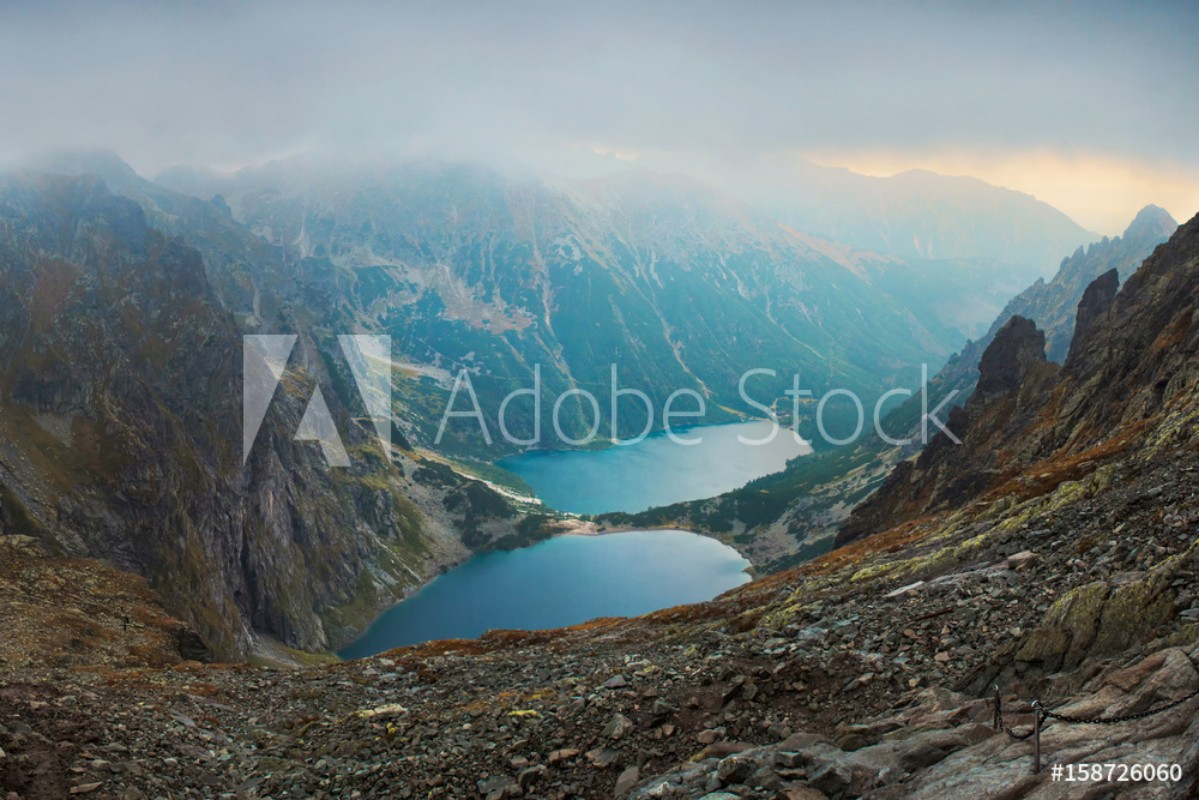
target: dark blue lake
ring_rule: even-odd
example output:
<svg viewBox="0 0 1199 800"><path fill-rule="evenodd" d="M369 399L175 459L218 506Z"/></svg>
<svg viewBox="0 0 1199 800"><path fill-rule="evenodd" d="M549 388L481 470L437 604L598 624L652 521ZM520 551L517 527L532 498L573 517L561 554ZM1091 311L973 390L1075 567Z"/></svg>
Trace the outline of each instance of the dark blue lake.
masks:
<svg viewBox="0 0 1199 800"><path fill-rule="evenodd" d="M584 536L561 536L521 550L480 554L438 578L379 617L359 639L339 653L344 658L368 657L392 648L435 639L476 637L491 629L543 629L577 624L597 617L638 615L670 606L707 600L750 579L743 570L749 565L736 551L714 540L688 532L664 530Z"/></svg>
<svg viewBox="0 0 1199 800"><path fill-rule="evenodd" d="M536 492L539 498L552 508L579 514L595 514L612 511L635 512L683 501L711 497L739 487L756 478L783 470L788 460L811 451L807 445L798 443L791 432L782 428L767 445L743 444L739 439L764 440L773 428L766 420L751 422L698 427L676 432L677 436L701 440L695 445L680 444L664 434L655 434L636 444L609 447L603 450L534 451L500 461L498 465L521 476Z"/></svg>

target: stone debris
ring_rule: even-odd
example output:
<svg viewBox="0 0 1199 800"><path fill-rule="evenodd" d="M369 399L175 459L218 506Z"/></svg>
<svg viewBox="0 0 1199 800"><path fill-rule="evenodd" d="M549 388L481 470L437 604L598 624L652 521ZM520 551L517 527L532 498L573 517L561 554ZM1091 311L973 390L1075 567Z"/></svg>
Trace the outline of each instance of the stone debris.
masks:
<svg viewBox="0 0 1199 800"><path fill-rule="evenodd" d="M991 731L992 685L1001 685L1009 725L1025 729L1031 697L1076 715L1140 712L1199 688L1199 501L1192 484L1199 456L1184 449L1158 462L1120 468L1101 495L1072 490L1070 503L1049 496L1018 509L1018 525L963 514L936 522L932 534L892 550L885 537L867 554L858 543L795 573L761 579L704 605L665 610L641 619L601 621L562 631L494 632L479 640L429 643L365 660L292 669L183 661L172 621L145 595L106 605L90 597L142 590L84 559L62 563L19 543L0 558L0 601L7 626L0 634L0 798L59 800L74 790L102 798L583 798L943 798L1001 796L1071 797L1072 787L1029 774L1030 745ZM1199 765L1199 700L1176 711L1116 726L1049 725L1043 741L1046 762L1150 760ZM1139 797L1168 797L1168 785L1141 787ZM1184 520L1183 526L1157 524L1164 514ZM126 632L121 618L129 612L137 623ZM63 630L63 619L79 620L77 630ZM1152 504L1138 498L1161 487Z"/></svg>

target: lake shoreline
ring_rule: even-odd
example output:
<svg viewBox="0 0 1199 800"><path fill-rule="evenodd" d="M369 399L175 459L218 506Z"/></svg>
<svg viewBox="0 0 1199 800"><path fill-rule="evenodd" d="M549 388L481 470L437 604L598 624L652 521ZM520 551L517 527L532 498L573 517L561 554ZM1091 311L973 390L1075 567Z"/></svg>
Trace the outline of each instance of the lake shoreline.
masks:
<svg viewBox="0 0 1199 800"><path fill-rule="evenodd" d="M637 617L664 608L706 601L753 580L752 564L734 549L711 537L680 529L600 531L583 520L550 538L517 550L479 552L455 568L441 574L377 616L355 640L336 651L339 658L359 658L427 641L476 638L491 630L544 630L568 627L603 617Z"/></svg>
<svg viewBox="0 0 1199 800"><path fill-rule="evenodd" d="M531 450L519 456L502 458L492 466L510 473L530 488L546 508L581 516L594 517L610 514L635 514L684 502L705 500L733 491L756 479L783 471L793 459L811 454L812 448L779 423L771 419L693 426L648 436L637 443L592 450Z"/></svg>
<svg viewBox="0 0 1199 800"><path fill-rule="evenodd" d="M697 446L678 445L663 431L646 437L650 448L637 452L645 444L621 446L611 442L605 449L561 451L528 451L533 459L577 458L600 459L600 471L608 481L614 502L593 513L561 508L543 498L513 488L524 482L524 476L507 468L511 464L503 459L488 465L496 471L471 467L435 453L426 453L426 457L446 464L468 478L488 486L526 514L543 516L546 520L536 541L526 541L515 547L484 547L442 564L417 584L408 588L397 602L380 610L356 632L355 641L396 605L409 602L441 577L456 571L475 558L490 553L525 551L547 541L568 537L598 537L639 532L682 532L699 536L727 547L746 563L742 570L751 581L759 576L761 566L771 558L737 538L738 530L718 532L697 526L689 519L662 519L646 525L605 519L605 514L621 514L621 493L631 488L644 500L645 483L663 483L662 489L679 493L659 496L660 502L647 505L639 511L661 508L690 500L709 498L735 489L759 477L784 469L791 458L806 455L780 422L773 448L742 443L739 438L760 439L769 434L774 421L767 418L674 428L677 436L704 438L711 446L705 455ZM708 467L723 468L724 486L711 486L711 492L696 496L694 479L706 480ZM561 467L552 461L554 471L570 470L577 461ZM669 477L677 471L684 473L682 479L670 484ZM516 480L505 483L503 472L510 472ZM636 470L621 469L630 463ZM339 651L348 646L339 641ZM531 480L527 484L536 491Z"/></svg>

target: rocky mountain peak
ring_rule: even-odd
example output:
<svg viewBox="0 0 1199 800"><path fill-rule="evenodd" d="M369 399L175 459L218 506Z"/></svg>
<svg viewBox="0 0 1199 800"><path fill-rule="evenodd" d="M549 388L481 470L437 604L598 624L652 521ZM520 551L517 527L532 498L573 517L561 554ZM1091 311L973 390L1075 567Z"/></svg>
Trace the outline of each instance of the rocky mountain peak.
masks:
<svg viewBox="0 0 1199 800"><path fill-rule="evenodd" d="M1108 310L1115 298L1119 287L1119 277L1118 270L1113 268L1099 276L1087 286L1077 309L1073 341L1080 342L1093 322Z"/></svg>
<svg viewBox="0 0 1199 800"><path fill-rule="evenodd" d="M116 153L108 150L65 150L41 155L28 160L25 165L32 170L65 175L93 175L103 179L114 191L119 187L137 182L141 180L133 168Z"/></svg>
<svg viewBox="0 0 1199 800"><path fill-rule="evenodd" d="M144 212L136 203L112 194L102 179L93 175L73 177L35 172L22 172L0 179L0 205L4 208L5 234L30 246L50 251L61 251L83 261L111 266L113 255L126 250L130 256L144 257L150 230Z"/></svg>
<svg viewBox="0 0 1199 800"><path fill-rule="evenodd" d="M1045 335L1030 319L1014 315L1000 330L980 360L977 391L982 394L1005 393L1019 388L1023 377L1033 365L1045 362Z"/></svg>
<svg viewBox="0 0 1199 800"><path fill-rule="evenodd" d="M1141 209L1123 234L1123 239L1146 240L1153 240L1170 237L1178 227L1177 222L1164 208L1151 204Z"/></svg>

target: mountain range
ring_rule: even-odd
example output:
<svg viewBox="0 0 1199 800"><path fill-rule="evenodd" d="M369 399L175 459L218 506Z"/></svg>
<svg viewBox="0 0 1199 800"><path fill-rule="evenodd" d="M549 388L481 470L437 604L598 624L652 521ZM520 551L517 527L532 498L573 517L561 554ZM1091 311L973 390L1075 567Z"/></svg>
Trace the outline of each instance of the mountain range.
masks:
<svg viewBox="0 0 1199 800"><path fill-rule="evenodd" d="M1066 359L1060 366L1046 358L1046 335L1033 320L1017 315L1007 319L980 358L978 383L964 407L956 408L950 425L963 440L957 447L942 433L916 458L900 463L876 493L855 510L837 540L843 545L884 524L893 526L930 512L964 506L991 493L1020 498L1037 497L1069 480L1081 491L1103 479L1103 465L1124 455L1129 448L1164 449L1190 438L1190 387L1194 384L1192 312L1194 303L1196 225L1192 222L1152 254L1119 288L1113 270L1099 275L1082 292ZM1150 209L1142 213L1130 229L1134 235L1143 225L1153 237L1161 234L1161 210Z"/></svg>
<svg viewBox="0 0 1199 800"><path fill-rule="evenodd" d="M949 361L937 377L939 388L946 392L957 388L965 398L972 390L982 353L1007 321L1018 315L1035 321L1046 336L1046 354L1050 361L1062 363L1069 349L1075 326L1076 311L1086 289L1094 279L1109 271L1116 272L1111 279L1118 285L1132 275L1156 246L1166 241L1178 227L1177 223L1164 209L1150 205L1141 210L1120 237L1112 239L1106 237L1085 247L1080 247L1062 261L1056 274L1048 281L1038 280L1010 301L992 323L985 335L969 343Z"/></svg>
<svg viewBox="0 0 1199 800"><path fill-rule="evenodd" d="M908 383L921 362L940 362L977 322L937 316L959 298L1002 297L1003 291L978 263L909 261L859 250L796 231L750 206L690 180L636 173L598 181L559 181L462 164L418 163L365 168L287 161L224 176L177 170L148 182L110 153L56 155L4 183L6 336L4 495L0 504L5 530L36 533L63 554L97 556L145 576L218 655L243 654L271 638L304 650L322 650L345 642L382 608L475 550L526 543L552 533L559 515L513 501L443 463L432 445L456 373L470 374L489 420L509 390L530 385L537 364L548 395L603 385L618 362L620 384L645 391L657 409L679 387L702 393L716 422L749 412L737 393L738 376L751 365L775 368L779 377L761 395L781 394L796 373L815 389L850 388L869 400L897 383ZM245 464L239 464L241 335L296 334L286 377ZM391 453L377 446L337 337L345 332L389 334L393 343L394 426ZM354 455L349 472L328 471L319 450L292 437L317 386ZM488 461L514 448L481 443L474 427L451 428L439 449L488 476ZM705 515L712 531L737 530L747 551L768 539L725 509ZM792 486L772 494L772 508L799 515L804 496ZM567 432L587 430L581 402L563 415ZM793 554L805 538L788 532L773 557ZM835 502L850 505L882 477L874 476ZM621 429L641 430L635 409L622 408Z"/></svg>
<svg viewBox="0 0 1199 800"><path fill-rule="evenodd" d="M752 183L740 191L790 226L865 250L893 255L905 259L982 259L1004 265L1022 285L1049 274L1065 253L1100 238L1046 203L1024 193L991 185L972 177L942 175L918 168L882 178L800 160L752 173Z"/></svg>
<svg viewBox="0 0 1199 800"><path fill-rule="evenodd" d="M1045 332L1019 314L1004 322L979 359L977 386L953 420L963 444L939 436L915 458L901 461L842 526L841 547L797 568L755 580L710 602L553 631L494 631L477 640L432 642L367 659L287 670L195 663L176 622L141 581L94 560L46 552L47 534L19 534L20 514L8 510L0 543L0 607L13 622L0 642L0 785L23 796L161 796L176 790L256 796L429 794L454 797L659 797L912 798L1071 796L1079 788L1060 778L1069 763L1163 764L1168 778L1135 786L1137 795L1183 800L1199 792L1199 724L1192 713L1199 684L1199 543L1195 475L1198 470L1199 228L1198 217L1181 226L1119 286L1106 270L1083 289L1065 362L1048 359ZM125 270L177 276L179 290L140 302L167 322L199 298L197 257L147 230L132 203L111 199L89 179L36 178L7 188L3 226L10 279L28 305L9 309L35 333L60 263L87 264L103 275L127 276ZM88 398L19 380L21 403L82 403ZM1097 793L1127 792L1123 783L1095 781ZM97 295L86 282L76 296L85 304ZM59 256L30 260L34 247ZM85 366L110 352L97 346ZM1033 744L1033 717L1045 722Z"/></svg>
<svg viewBox="0 0 1199 800"><path fill-rule="evenodd" d="M968 307L941 299L976 297L976 304L1008 293L975 266L910 264L795 232L755 210L695 181L640 173L593 181L555 181L462 165L428 164L353 170L285 162L219 179L174 171L159 180L201 197L221 196L236 219L269 242L322 266L335 288L336 324L388 330L410 359L453 373L471 369L484 409L495 409L506 392L526 385L531 366L540 364L547 391L552 397L576 386L604 393L612 364L619 364L621 383L645 390L656 409L677 389L697 390L708 399L714 422L750 410L737 391L739 376L751 366L776 369L779 379L763 379L762 395L779 396L796 372L820 390L840 385L870 398L911 366L927 359L940 364L955 343L977 326L978 312L950 316L930 309ZM582 403L571 407L568 431L574 436L588 427ZM456 446L470 453L470 442L460 433ZM626 429L641 430L639 418L628 420Z"/></svg>

